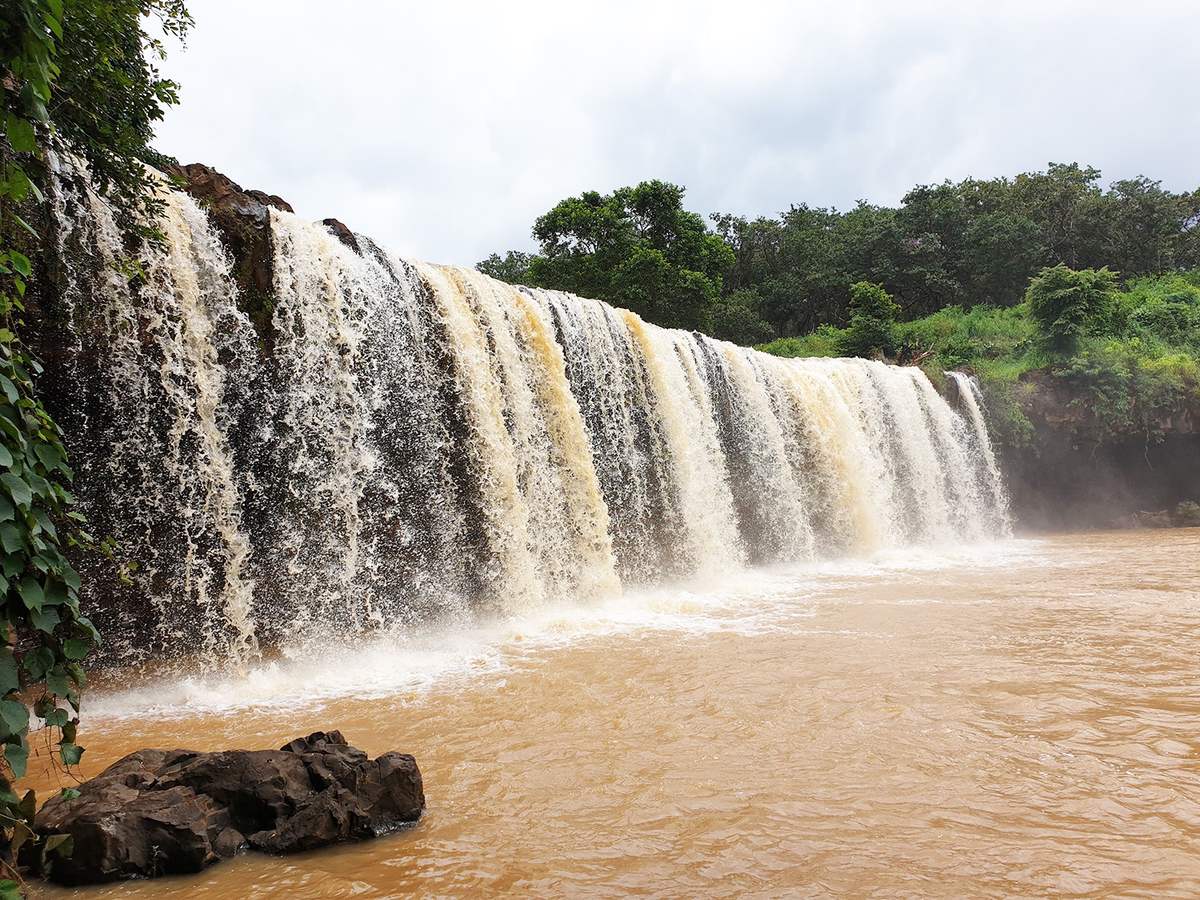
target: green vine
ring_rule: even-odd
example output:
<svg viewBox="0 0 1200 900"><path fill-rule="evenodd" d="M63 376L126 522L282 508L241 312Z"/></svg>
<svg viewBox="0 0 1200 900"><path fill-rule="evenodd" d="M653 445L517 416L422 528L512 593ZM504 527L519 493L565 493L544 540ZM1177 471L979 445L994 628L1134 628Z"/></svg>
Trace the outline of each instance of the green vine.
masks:
<svg viewBox="0 0 1200 900"><path fill-rule="evenodd" d="M155 225L162 203L144 164L162 162L149 146L153 124L177 98L176 84L160 77L153 61L164 56L163 42L144 31L145 17L156 16L160 33L182 38L192 22L181 0L6 0L0 7L0 436L0 745L0 862L10 877L0 881L0 900L22 894L17 858L43 870L56 854L71 853L70 837L35 835L32 824L37 801L32 790L19 797L14 783L25 775L29 755L30 709L57 742L57 757L67 769L79 763L84 749L77 743L81 692L86 682L83 663L101 638L79 606L81 580L66 554L96 549L69 489L73 477L62 435L44 405L36 382L42 368L22 336L27 293L34 280L42 237L27 219L30 211L44 210L45 199L36 181L47 147L77 155L87 163L94 186L110 201L132 242L159 239Z"/></svg>
<svg viewBox="0 0 1200 900"><path fill-rule="evenodd" d="M38 150L37 130L47 128L52 86L59 73L56 58L64 13L62 0L18 0L7 7L3 20L4 141L0 148L0 414L0 584L4 638L0 651L0 738L4 745L4 765L0 771L0 813L10 870L15 874L15 859L25 843L39 844L44 863L48 854L71 852L69 837L37 838L31 825L37 801L32 791L18 797L14 782L25 775L29 753L30 714L25 699L34 697L33 712L58 734L58 752L64 766L77 765L84 750L76 743L80 693L86 683L82 663L100 637L79 608L80 579L62 549L90 541L68 488L72 475L61 433L43 405L34 380L42 368L21 339L25 295L34 271L31 259L10 243L9 237L19 228L37 245L38 234L16 210L45 200L25 168ZM0 898L21 894L18 880L0 881Z"/></svg>

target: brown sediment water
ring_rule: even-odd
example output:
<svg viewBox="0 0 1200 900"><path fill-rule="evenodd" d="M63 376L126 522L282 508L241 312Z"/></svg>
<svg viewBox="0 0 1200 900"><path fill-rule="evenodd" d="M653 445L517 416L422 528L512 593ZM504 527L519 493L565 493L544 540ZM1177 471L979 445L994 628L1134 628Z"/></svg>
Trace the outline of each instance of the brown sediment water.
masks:
<svg viewBox="0 0 1200 900"><path fill-rule="evenodd" d="M482 632L468 642L367 648L217 684L198 680L152 693L93 693L84 709L85 776L140 747L265 748L314 730L335 727L370 753L396 749L414 753L424 773L429 811L415 828L372 841L282 859L249 854L192 876L68 891L39 887L38 895L98 897L695 896L1196 896L1200 885L1200 529L1055 536L953 552L901 551L884 558L754 573L710 591L659 591L605 607L568 608ZM43 771L30 779L44 790L53 779Z"/></svg>

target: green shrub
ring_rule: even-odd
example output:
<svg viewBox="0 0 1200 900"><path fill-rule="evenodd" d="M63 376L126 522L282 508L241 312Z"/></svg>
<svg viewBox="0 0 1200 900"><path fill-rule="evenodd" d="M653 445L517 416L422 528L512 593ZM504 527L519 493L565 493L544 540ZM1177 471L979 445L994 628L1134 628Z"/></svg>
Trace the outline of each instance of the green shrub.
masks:
<svg viewBox="0 0 1200 900"><path fill-rule="evenodd" d="M1053 351L1064 354L1072 354L1084 336L1104 328L1108 323L1115 301L1117 275L1106 268L1074 270L1062 264L1044 268L1031 280L1025 296L1031 318L1035 323L1044 346Z"/></svg>
<svg viewBox="0 0 1200 900"><path fill-rule="evenodd" d="M846 330L827 324L820 327L808 335L797 337L780 338L765 344L758 345L757 349L774 355L788 358L809 357L835 357L841 355L841 348Z"/></svg>
<svg viewBox="0 0 1200 900"><path fill-rule="evenodd" d="M891 296L881 285L864 281L860 281L851 286L850 315L850 324L842 336L841 351L845 356L874 357L894 354L896 347L896 321L899 314L899 308Z"/></svg>

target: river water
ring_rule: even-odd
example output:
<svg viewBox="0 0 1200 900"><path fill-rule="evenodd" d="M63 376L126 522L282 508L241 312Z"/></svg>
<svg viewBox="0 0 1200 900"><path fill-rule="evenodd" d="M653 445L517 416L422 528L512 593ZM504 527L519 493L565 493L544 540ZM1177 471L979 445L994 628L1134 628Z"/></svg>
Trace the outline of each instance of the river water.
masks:
<svg viewBox="0 0 1200 900"><path fill-rule="evenodd" d="M280 662L232 681L180 681L154 693L94 689L84 709L85 776L139 747L270 748L310 731L335 727L372 754L394 749L414 753L424 774L429 811L415 828L374 841L281 859L249 854L195 876L74 891L40 889L45 896L123 897L660 896L1196 896L1200 882L1200 529L1054 536L934 553L921 551L759 572L718 584L629 596L618 602L553 610L471 633L447 632ZM54 778L43 772L32 779L44 790Z"/></svg>

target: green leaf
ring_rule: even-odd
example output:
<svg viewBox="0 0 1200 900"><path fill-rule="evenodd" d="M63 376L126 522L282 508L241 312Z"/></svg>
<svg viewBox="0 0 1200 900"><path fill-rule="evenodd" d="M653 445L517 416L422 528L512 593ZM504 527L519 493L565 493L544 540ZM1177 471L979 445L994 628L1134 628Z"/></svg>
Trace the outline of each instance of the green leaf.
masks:
<svg viewBox="0 0 1200 900"><path fill-rule="evenodd" d="M90 642L83 639L73 638L64 642L64 653L67 658L71 660L81 660L85 658L91 649Z"/></svg>
<svg viewBox="0 0 1200 900"><path fill-rule="evenodd" d="M60 615L57 607L51 606L30 611L30 621L36 629L51 635L60 621Z"/></svg>
<svg viewBox="0 0 1200 900"><path fill-rule="evenodd" d="M13 458L11 453L8 448L1 444L0 445L0 466L11 467L13 463Z"/></svg>
<svg viewBox="0 0 1200 900"><path fill-rule="evenodd" d="M34 238L38 238L40 237L37 231L24 219L20 216L13 213L12 218L29 234Z"/></svg>
<svg viewBox="0 0 1200 900"><path fill-rule="evenodd" d="M11 647L0 648L0 696L19 689L19 676L16 659Z"/></svg>
<svg viewBox="0 0 1200 900"><path fill-rule="evenodd" d="M5 746L4 754L15 778L19 779L25 777L28 757L28 746L22 739L21 743L10 743Z"/></svg>
<svg viewBox="0 0 1200 900"><path fill-rule="evenodd" d="M6 553L15 555L23 546L23 540L22 531L14 523L6 523L0 526L0 543ZM17 572L9 572L8 561L11 556L6 561L5 574L10 577ZM23 560L17 567L16 571L23 567Z"/></svg>
<svg viewBox="0 0 1200 900"><path fill-rule="evenodd" d="M36 142L34 128L31 122L13 114L9 114L7 118L7 132L9 141L14 151L27 153L36 151Z"/></svg>
<svg viewBox="0 0 1200 900"><path fill-rule="evenodd" d="M27 483L20 476L10 472L0 475L0 481L6 486L13 501L19 505L28 506L32 500L32 493Z"/></svg>
<svg viewBox="0 0 1200 900"><path fill-rule="evenodd" d="M47 470L52 470L58 466L62 460L62 456L58 448L50 444L38 444L35 448L35 452Z"/></svg>
<svg viewBox="0 0 1200 900"><path fill-rule="evenodd" d="M55 664L55 658L53 653L48 647L39 647L23 656L22 665L34 681L41 681Z"/></svg>
<svg viewBox="0 0 1200 900"><path fill-rule="evenodd" d="M69 766L78 764L85 749L73 743L64 742L60 744L61 754L64 764Z"/></svg>
<svg viewBox="0 0 1200 900"><path fill-rule="evenodd" d="M81 795L79 790L72 788L62 788L61 795L64 799L71 800L76 799Z"/></svg>
<svg viewBox="0 0 1200 900"><path fill-rule="evenodd" d="M48 514L43 509L36 509L34 513L36 520L44 532L50 535L51 538L57 541L58 537L56 529Z"/></svg>
<svg viewBox="0 0 1200 900"><path fill-rule="evenodd" d="M71 689L70 682L65 674L50 672L46 677L46 681L47 689L52 693L61 697L67 697Z"/></svg>
<svg viewBox="0 0 1200 900"><path fill-rule="evenodd" d="M84 631L87 637L93 645L98 645L102 643L101 635L87 616L79 616L74 623L75 627Z"/></svg>
<svg viewBox="0 0 1200 900"><path fill-rule="evenodd" d="M15 514L15 509L10 499L0 493L0 522L11 520Z"/></svg>
<svg viewBox="0 0 1200 900"><path fill-rule="evenodd" d="M37 579L31 576L25 576L21 581L19 590L26 607L32 611L40 611L44 603L45 597L43 586Z"/></svg>
<svg viewBox="0 0 1200 900"><path fill-rule="evenodd" d="M46 726L51 727L61 727L67 724L69 720L69 714L66 709L56 708L46 714L43 718Z"/></svg>
<svg viewBox="0 0 1200 900"><path fill-rule="evenodd" d="M27 820L32 820L37 810L37 803L36 792L32 790L28 790L21 799L18 806L21 816Z"/></svg>
<svg viewBox="0 0 1200 900"><path fill-rule="evenodd" d="M76 661L68 664L66 668L70 676L80 688L86 686L86 673L81 665Z"/></svg>
<svg viewBox="0 0 1200 900"><path fill-rule="evenodd" d="M5 736L12 735L18 735L26 731L29 725L29 713L24 704L17 700L0 700L0 724L4 729Z"/></svg>
<svg viewBox="0 0 1200 900"><path fill-rule="evenodd" d="M32 267L29 258L19 252L14 250L9 251L10 260L14 269L19 273L27 278L31 276L32 272Z"/></svg>
<svg viewBox="0 0 1200 900"><path fill-rule="evenodd" d="M51 606L62 605L69 600L66 586L62 583L56 580L48 580L45 592L45 597L44 606Z"/></svg>

